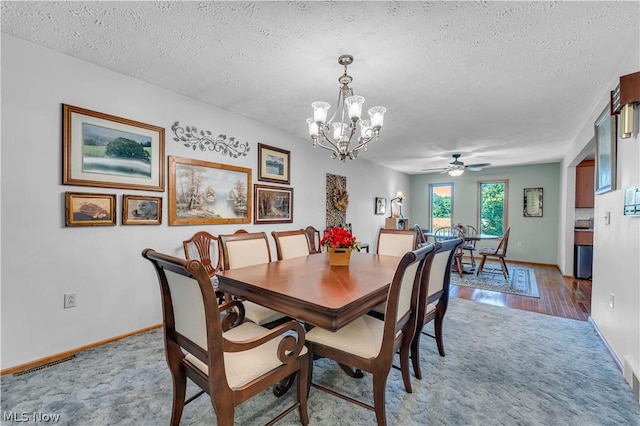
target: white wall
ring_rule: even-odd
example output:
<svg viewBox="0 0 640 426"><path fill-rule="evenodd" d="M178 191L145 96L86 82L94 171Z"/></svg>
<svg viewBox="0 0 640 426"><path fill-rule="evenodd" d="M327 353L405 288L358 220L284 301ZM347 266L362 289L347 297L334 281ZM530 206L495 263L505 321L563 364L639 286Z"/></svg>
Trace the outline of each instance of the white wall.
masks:
<svg viewBox="0 0 640 426"><path fill-rule="evenodd" d="M160 297L152 266L139 255L146 246L182 257L182 241L202 228L214 234L230 233L241 227L255 232L299 228L312 225L322 230L325 225L325 174L329 173L346 176L350 202L347 217L358 240L374 243L378 228L384 224L384 216L374 216L374 196L391 197L398 190L409 191L409 176L360 159L343 163L329 158L328 151L313 150L309 138L292 135L148 84L2 34L2 49L1 292L1 353L0 368L5 369L143 328L161 322ZM291 182L294 189L294 223L277 225L168 226L167 193L70 186L61 185L62 167L62 103L165 127L166 154L253 168L255 183L257 175L257 142L291 150ZM118 225L114 227L85 227L65 228L64 223L64 191L117 193ZM251 151L247 157L233 159L210 152L192 151L173 141L170 125L177 120L184 124L225 134L250 143ZM159 226L121 226L121 194L163 196L163 224ZM63 293L77 292L77 308L63 310ZM305 135L305 115L290 118L299 121ZM380 143L392 143L383 136Z"/></svg>
<svg viewBox="0 0 640 426"><path fill-rule="evenodd" d="M640 377L640 217L623 216L623 205L624 189L640 184L640 139L637 132L640 125L640 115L637 109L635 118L636 132L631 139L617 139L617 190L595 196L594 219L594 252L592 286L591 317L596 326L621 363L631 367ZM566 210L572 210L574 196L572 183L575 179L575 165L585 153L593 148L594 122L609 102L609 92L617 86L620 76L640 71L640 42L638 42L609 84L603 91L602 95L563 160L563 187ZM564 229L565 240L561 250L560 262L564 271L570 271L573 258L572 252L573 246L572 224L567 221L561 225ZM605 224L604 217L608 211L611 216L610 224ZM614 308L609 307L611 293L615 298Z"/></svg>
<svg viewBox="0 0 640 426"><path fill-rule="evenodd" d="M476 224L478 211L477 199L478 181L508 180L508 226L511 227L508 250L508 259L537 263L556 264L557 256L557 245L559 198L559 163L544 164L510 167L490 167L478 172L469 171L458 177L435 173L411 176L411 194L412 206L410 215L411 223L416 223L425 228L429 228L429 183L453 183L453 223ZM543 187L543 217L523 217L523 188L536 188ZM478 248L487 245L495 245L495 241L479 242Z"/></svg>

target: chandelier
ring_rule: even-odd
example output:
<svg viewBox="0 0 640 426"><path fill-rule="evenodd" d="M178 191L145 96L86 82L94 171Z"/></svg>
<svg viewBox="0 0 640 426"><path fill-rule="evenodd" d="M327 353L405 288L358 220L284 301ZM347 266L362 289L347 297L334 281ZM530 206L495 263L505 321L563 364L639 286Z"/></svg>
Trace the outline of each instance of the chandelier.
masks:
<svg viewBox="0 0 640 426"><path fill-rule="evenodd" d="M312 138L314 148L318 146L331 151L331 158L345 161L347 157L352 160L356 158L359 150L366 149L369 142L373 139L378 139L379 132L383 125L384 114L387 109L379 105L368 109L369 119L361 119L364 97L353 94L353 90L349 85L352 81L352 77L347 74L347 66L353 63L353 56L345 54L338 57L338 63L344 66L344 74L338 78L340 85L336 109L330 119L326 120L330 106L327 102L317 101L311 104L314 111L314 116L307 119L310 137ZM356 133L360 133L352 146L351 141Z"/></svg>

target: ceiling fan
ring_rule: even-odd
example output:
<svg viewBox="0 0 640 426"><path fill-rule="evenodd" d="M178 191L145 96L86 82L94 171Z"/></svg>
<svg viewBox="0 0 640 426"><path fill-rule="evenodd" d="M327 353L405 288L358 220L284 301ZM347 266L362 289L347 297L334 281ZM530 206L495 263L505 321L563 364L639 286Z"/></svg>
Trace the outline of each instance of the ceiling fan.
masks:
<svg viewBox="0 0 640 426"><path fill-rule="evenodd" d="M436 171L440 170L442 174L443 173L447 173L452 176L459 176L463 174L466 169L473 171L479 171L486 167L490 166L490 163L482 163L466 165L461 161L459 161L460 154L453 154L454 161L448 164L446 168L442 168L422 169L422 171Z"/></svg>

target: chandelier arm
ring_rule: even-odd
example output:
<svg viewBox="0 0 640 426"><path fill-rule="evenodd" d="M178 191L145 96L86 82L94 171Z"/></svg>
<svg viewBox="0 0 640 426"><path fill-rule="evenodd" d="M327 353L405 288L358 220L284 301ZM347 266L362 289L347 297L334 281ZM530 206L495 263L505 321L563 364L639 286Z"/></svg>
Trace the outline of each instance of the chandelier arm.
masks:
<svg viewBox="0 0 640 426"><path fill-rule="evenodd" d="M328 148L326 149L331 149L337 152L339 152L339 148L337 144L329 138L322 127L319 127L319 134L320 138L319 138L317 143L321 146L323 146L319 144L322 142L320 141L325 141L329 143L330 144L332 148Z"/></svg>

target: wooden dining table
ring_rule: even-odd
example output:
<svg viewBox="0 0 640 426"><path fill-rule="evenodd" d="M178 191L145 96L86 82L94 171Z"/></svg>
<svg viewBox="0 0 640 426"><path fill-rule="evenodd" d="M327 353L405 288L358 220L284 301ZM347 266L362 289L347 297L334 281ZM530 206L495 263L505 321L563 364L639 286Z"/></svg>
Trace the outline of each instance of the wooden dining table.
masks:
<svg viewBox="0 0 640 426"><path fill-rule="evenodd" d="M329 330L334 331L344 326L386 300L388 289L400 260L400 257L388 256L353 251L349 266L330 266L327 252L224 271L218 274L219 289L223 291L278 311L309 324Z"/></svg>

